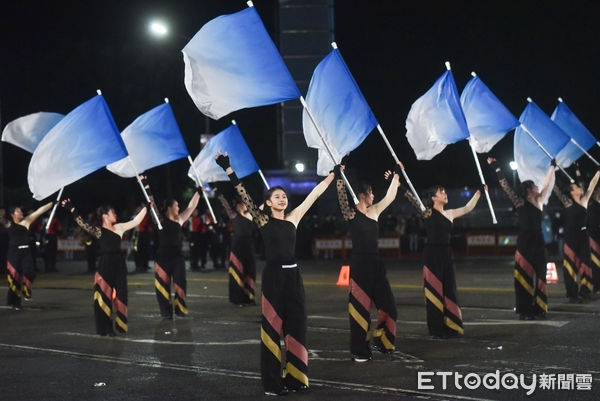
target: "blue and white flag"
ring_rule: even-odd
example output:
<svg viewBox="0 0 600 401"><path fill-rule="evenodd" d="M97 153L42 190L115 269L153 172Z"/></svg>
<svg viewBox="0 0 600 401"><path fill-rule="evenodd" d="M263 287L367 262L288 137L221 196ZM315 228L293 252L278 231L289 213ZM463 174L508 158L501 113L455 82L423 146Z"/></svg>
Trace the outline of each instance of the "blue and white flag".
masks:
<svg viewBox="0 0 600 401"><path fill-rule="evenodd" d="M358 147L378 123L338 50L334 48L315 68L307 93L306 102L333 154L335 162L329 156L314 124L306 110L303 110L303 130L306 143L310 147L319 149L319 154L317 168L317 175L328 175L333 166L338 163L344 155Z"/></svg>
<svg viewBox="0 0 600 401"><path fill-rule="evenodd" d="M35 150L31 159L28 172L28 181L29 187L35 199L41 200L67 185L114 161L121 159L128 155L110 111L102 95L97 95L71 111L46 134Z"/></svg>
<svg viewBox="0 0 600 401"><path fill-rule="evenodd" d="M259 170L259 166L253 156L237 125L233 124L232 125L211 138L193 161L193 165L188 172L188 176L195 181L197 185L200 185L196 176L195 171L197 171L200 177L198 177L203 183L229 180L228 176L216 162L216 154L218 150L223 154L228 153L230 160L231 166L239 178L245 177Z"/></svg>
<svg viewBox="0 0 600 401"><path fill-rule="evenodd" d="M33 153L35 149L44 137L64 116L63 114L48 112L38 112L21 117L14 120L7 124L4 129L2 135L2 141L10 143L27 151Z"/></svg>
<svg viewBox="0 0 600 401"><path fill-rule="evenodd" d="M529 135L525 130L523 126L533 135L554 159L571 139L531 100L519 118L521 125L515 130L514 147L514 157L518 167L517 171L521 182L528 180L532 180L538 187L541 190L550 166L551 160ZM546 202L550 194L549 190L545 202Z"/></svg>
<svg viewBox="0 0 600 401"><path fill-rule="evenodd" d="M429 160L438 154L448 145L469 138L469 133L466 120L462 110L455 82L451 71L447 70L434 84L427 92L413 103L406 119L407 139L419 160Z"/></svg>
<svg viewBox="0 0 600 401"><path fill-rule="evenodd" d="M171 107L169 103L164 103L152 109L135 119L121 134L124 143L135 168L131 164L127 157L107 166L108 170L122 177L135 177L137 173L141 173L151 168L185 157L189 154Z"/></svg>
<svg viewBox="0 0 600 401"><path fill-rule="evenodd" d="M551 116L551 120L557 125L571 138L580 146L587 151L598 141L563 101L560 101ZM571 141L559 153L556 157L558 164L565 169L585 153Z"/></svg>
<svg viewBox="0 0 600 401"><path fill-rule="evenodd" d="M220 16L206 23L182 50L185 64L185 86L192 99L201 112L214 119L218 119L234 111L244 108L268 105L300 97L300 93L293 79L255 9L253 6L233 14Z"/></svg>
<svg viewBox="0 0 600 401"><path fill-rule="evenodd" d="M496 143L502 139L507 132L517 127L520 123L514 116L500 101L488 87L475 75L467 84L461 94L460 100L471 138L470 139L472 145L476 152L481 153L489 152Z"/></svg>

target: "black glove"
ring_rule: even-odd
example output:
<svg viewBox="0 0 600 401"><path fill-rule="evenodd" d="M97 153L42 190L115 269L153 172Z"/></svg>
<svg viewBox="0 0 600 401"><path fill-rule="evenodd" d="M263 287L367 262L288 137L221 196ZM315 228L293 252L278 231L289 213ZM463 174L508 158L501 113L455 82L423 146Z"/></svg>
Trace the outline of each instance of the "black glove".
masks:
<svg viewBox="0 0 600 401"><path fill-rule="evenodd" d="M551 166L556 167L557 165L556 159L553 158L551 161Z"/></svg>
<svg viewBox="0 0 600 401"><path fill-rule="evenodd" d="M149 197L151 198L153 196L151 190L147 176L140 175L140 180L148 196Z"/></svg>
<svg viewBox="0 0 600 401"><path fill-rule="evenodd" d="M481 193L482 195L485 194L485 185L483 184L479 184L477 187L477 188Z"/></svg>
<svg viewBox="0 0 600 401"><path fill-rule="evenodd" d="M70 213L74 213L75 211L75 207L73 203L71 202L70 198L67 198L66 201L62 202L61 201L61 206Z"/></svg>
<svg viewBox="0 0 600 401"><path fill-rule="evenodd" d="M347 154L345 155L344 155L340 162L341 165L347 166L347 165L349 161L349 155Z"/></svg>
<svg viewBox="0 0 600 401"><path fill-rule="evenodd" d="M337 165L335 165L332 171L337 179L341 177L341 165L339 164Z"/></svg>
<svg viewBox="0 0 600 401"><path fill-rule="evenodd" d="M394 173L399 175L400 177L402 174L402 168L399 164L395 164L394 167L393 171Z"/></svg>
<svg viewBox="0 0 600 401"><path fill-rule="evenodd" d="M227 170L230 166L229 156L226 156L221 154L216 158L216 162L223 170Z"/></svg>

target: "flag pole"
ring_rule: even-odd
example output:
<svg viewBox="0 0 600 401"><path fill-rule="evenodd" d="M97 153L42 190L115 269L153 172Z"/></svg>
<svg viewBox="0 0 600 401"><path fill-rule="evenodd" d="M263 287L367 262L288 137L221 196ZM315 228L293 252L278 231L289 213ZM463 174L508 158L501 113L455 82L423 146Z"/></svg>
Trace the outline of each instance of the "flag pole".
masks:
<svg viewBox="0 0 600 401"><path fill-rule="evenodd" d="M52 209L47 223L45 229L46 234L49 229L51 224L51 222L52 220L56 211L57 207L62 195L64 188L65 187L61 187L61 188L56 199L56 203L54 204Z"/></svg>
<svg viewBox="0 0 600 401"><path fill-rule="evenodd" d="M596 164L596 166L600 166L600 163L593 158L589 153L572 138L571 137L571 142L577 146L590 160ZM563 101L562 97L558 97L558 101L562 103L563 103ZM598 144L598 143L599 142L595 143Z"/></svg>
<svg viewBox="0 0 600 401"><path fill-rule="evenodd" d="M312 113L308 107L304 98L300 95L300 100L302 105L307 112L312 122L316 129L318 134L324 145L326 150L334 164L336 164L336 161L331 150L324 137ZM352 197L355 204L359 203L358 199L346 177L343 171L341 173L342 178Z"/></svg>
<svg viewBox="0 0 600 401"><path fill-rule="evenodd" d="M468 139L469 145L471 149L479 175L482 185L486 185L485 179L482 171L479 159L471 141L470 136ZM484 189L486 198L492 218L493 224L497 224L496 216L492 205L490 196L489 195L489 191L486 189Z"/></svg>
<svg viewBox="0 0 600 401"><path fill-rule="evenodd" d="M192 159L190 155L188 154L187 158L190 164L195 176L197 181L202 189L202 191L201 191L209 209L209 211L214 222L215 223L217 223L217 220L213 210L206 193L203 189L203 184L197 171Z"/></svg>
<svg viewBox="0 0 600 401"><path fill-rule="evenodd" d="M150 210L153 217L160 231L161 230L163 229L157 214L154 208L151 203L151 201L145 188L140 178L136 168L130 156L128 154L127 158L129 161L133 169L136 176L137 181L141 189L143 194L146 201L146 202L150 204Z"/></svg>
<svg viewBox="0 0 600 401"><path fill-rule="evenodd" d="M417 200L422 211L425 211L426 209L422 202L411 181L406 173L404 168L401 168L403 176L407 183L411 191ZM380 124L378 123L377 128L382 138L388 149L391 153L396 163L399 163L399 159L390 144Z"/></svg>
<svg viewBox="0 0 600 401"><path fill-rule="evenodd" d="M258 172L264 184L268 191L270 188L270 187L261 169L259 169Z"/></svg>
<svg viewBox="0 0 600 401"><path fill-rule="evenodd" d="M530 137L550 159L554 159L551 155L535 137L526 127L525 125L521 123L520 126ZM571 176L559 165L557 163L557 167L567 176L571 183L575 182Z"/></svg>

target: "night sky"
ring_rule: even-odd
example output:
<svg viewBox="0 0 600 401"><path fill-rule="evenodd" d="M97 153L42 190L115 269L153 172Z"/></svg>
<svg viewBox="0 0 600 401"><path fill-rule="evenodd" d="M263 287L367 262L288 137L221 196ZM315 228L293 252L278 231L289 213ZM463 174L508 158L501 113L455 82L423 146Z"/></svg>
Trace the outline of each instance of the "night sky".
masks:
<svg viewBox="0 0 600 401"><path fill-rule="evenodd" d="M600 132L599 96L597 73L599 60L597 19L600 14L600 3L580 1L450 2L351 1L335 2L335 37L341 52L361 89L416 186L422 188L437 182L449 187L477 184L478 178L466 141L450 146L431 161L417 161L405 137L405 120L411 104L428 89L445 70L444 61L449 60L460 92L474 71L518 118L529 95L548 115L555 108L557 96L561 97L593 133ZM4 2L0 7L2 52L0 95L2 128L15 118L39 111L66 113L96 94L100 88L121 131L139 115L169 98L189 150L193 156L200 150L199 135L205 131L205 117L196 109L183 84L183 62L180 50L204 23L220 15L238 11L246 7L245 2L225 0L213 1L21 1ZM274 106L238 111L218 121L211 121L210 129L213 134L227 126L233 117L237 120L259 164L265 170L279 168L275 156L276 115ZM87 202L96 197L117 203L124 193L136 191L135 182L101 171L70 186L71 195ZM3 144L5 202L24 202L30 195L26 183L29 154L9 144ZM378 134L374 131L354 154L351 166L373 176L393 163ZM151 170L151 180L158 186L170 175L175 196L192 183L184 177L188 163L184 160ZM255 0L255 5L267 28L276 41L277 1ZM172 36L157 41L147 34L147 23L153 17L162 17L170 26ZM512 132L491 151L503 164L512 159ZM582 167L592 169L586 160Z"/></svg>

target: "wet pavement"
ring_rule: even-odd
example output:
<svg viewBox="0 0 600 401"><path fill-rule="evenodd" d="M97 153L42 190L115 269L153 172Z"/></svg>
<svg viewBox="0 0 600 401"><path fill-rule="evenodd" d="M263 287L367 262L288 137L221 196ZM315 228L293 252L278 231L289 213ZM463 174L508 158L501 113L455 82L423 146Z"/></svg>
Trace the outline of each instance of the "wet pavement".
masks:
<svg viewBox="0 0 600 401"><path fill-rule="evenodd" d="M562 283L548 285L550 311L546 320L520 321L513 311L512 259L508 257L484 258L473 257L456 259L459 298L465 324L464 337L443 340L430 337L427 332L419 259L387 259L386 263L398 310L396 352L390 355L375 353L372 361L361 364L350 362L346 287L335 286L342 261L300 261L307 298L310 390L289 395L287 399L318 400L385 400L390 399L459 400L600 400L600 298L581 304L568 304ZM188 317L161 320L154 292L153 273L129 274L129 331L126 336L102 337L95 335L92 306L93 276L85 272L85 262L58 262L59 273L40 273L34 284L33 297L19 312L0 306L0 400L258 400L275 398L263 395L260 379L259 346L260 310L257 306L240 308L227 302L227 271L188 272ZM259 261L258 291L263 262Z"/></svg>

